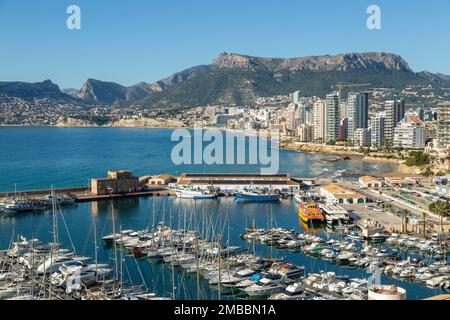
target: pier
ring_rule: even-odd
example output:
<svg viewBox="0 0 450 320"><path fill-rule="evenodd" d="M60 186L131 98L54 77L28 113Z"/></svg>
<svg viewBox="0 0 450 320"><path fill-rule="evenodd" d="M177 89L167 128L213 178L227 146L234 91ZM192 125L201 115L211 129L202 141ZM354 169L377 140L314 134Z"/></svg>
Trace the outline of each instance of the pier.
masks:
<svg viewBox="0 0 450 320"><path fill-rule="evenodd" d="M53 192L57 195L70 195L75 197L77 203L89 202L116 199L128 198L162 196L171 196L175 194L169 190L168 187L158 186L158 187L148 189L144 191L135 192L129 193L113 194L105 195L94 195L89 192L91 188L87 187L70 188L54 189ZM19 191L15 195L29 199L34 199L48 195L53 191L49 189L39 190ZM15 194L13 193L0 193L0 198L6 198L13 197Z"/></svg>

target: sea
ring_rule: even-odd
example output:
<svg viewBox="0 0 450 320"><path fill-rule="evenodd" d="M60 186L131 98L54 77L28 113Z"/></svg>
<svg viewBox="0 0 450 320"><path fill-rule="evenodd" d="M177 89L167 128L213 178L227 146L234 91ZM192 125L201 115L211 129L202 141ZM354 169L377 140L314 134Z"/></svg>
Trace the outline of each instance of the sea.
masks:
<svg viewBox="0 0 450 320"><path fill-rule="evenodd" d="M209 173L260 173L260 165L175 165L171 160L171 153L177 142L171 141L172 129L71 128L39 127L1 127L0 132L0 192L12 192L16 190L27 190L87 186L91 177L104 177L109 169L129 169L139 176L166 173L177 175L184 172ZM231 197L218 200L194 201L163 197L123 199L78 204L74 206L60 209L58 216L59 238L65 248L72 248L80 255L93 257L96 251L101 261L114 265L114 251L100 240L102 236L112 233L113 216L117 228L138 230L151 229L162 223L177 228L196 225L199 229L205 216L222 221L224 245L240 246L244 250L254 251L260 255L276 258L306 267L307 272L331 271L354 278L369 278L365 270L340 266L296 252L287 251L246 242L240 236L247 226L255 225L261 227L277 226L305 233L313 233L326 237L335 237L325 229L311 229L303 225L298 219L296 202L292 200L283 200L278 203L237 203ZM163 297L181 299L218 299L219 289L201 281L198 287L196 276L172 269L161 263L126 255L120 273L128 285L140 286ZM295 177L310 178L331 176L336 172L345 172L349 174L378 174L390 171L390 166L363 161L357 158L347 161L327 162L322 160L330 155L316 154L280 150L280 173L289 173ZM0 249L7 249L12 241L17 241L21 236L48 241L53 240L51 212L40 212L13 216L0 215ZM434 290L412 283L382 276L382 283L398 285L408 290L408 299L421 299L441 293L440 289ZM233 292L221 292L221 299L246 299Z"/></svg>

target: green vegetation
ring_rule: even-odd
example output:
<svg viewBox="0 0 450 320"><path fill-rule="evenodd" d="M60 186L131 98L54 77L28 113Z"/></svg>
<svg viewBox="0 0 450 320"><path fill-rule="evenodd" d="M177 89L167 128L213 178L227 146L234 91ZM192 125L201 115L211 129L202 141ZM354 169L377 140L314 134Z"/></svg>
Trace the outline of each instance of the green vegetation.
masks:
<svg viewBox="0 0 450 320"><path fill-rule="evenodd" d="M441 230L443 233L443 219L450 216L450 204L446 201L441 201L441 200L431 204L430 203L429 210L440 217L441 226Z"/></svg>
<svg viewBox="0 0 450 320"><path fill-rule="evenodd" d="M165 107L170 106L175 107L186 106L191 107L212 104L221 104L254 105L255 97L269 97L277 95L286 95L301 88L303 96L324 96L331 91L337 83L370 83L374 87L387 87L401 89L408 85L429 84L429 79L418 74L406 72L395 72L367 70L329 71L314 71L302 70L298 71L280 70L275 74L266 69L260 68L255 70L245 69L220 69L211 67L207 72L202 72L191 78L171 86L161 92L156 92L141 100L139 104L149 107Z"/></svg>
<svg viewBox="0 0 450 320"><path fill-rule="evenodd" d="M422 166L430 164L431 160L430 155L422 151L411 151L406 159L405 165L410 166Z"/></svg>

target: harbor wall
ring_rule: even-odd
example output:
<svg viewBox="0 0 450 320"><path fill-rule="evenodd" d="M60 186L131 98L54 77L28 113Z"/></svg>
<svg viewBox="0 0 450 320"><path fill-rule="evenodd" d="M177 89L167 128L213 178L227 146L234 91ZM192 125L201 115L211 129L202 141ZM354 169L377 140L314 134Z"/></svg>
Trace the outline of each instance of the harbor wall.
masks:
<svg viewBox="0 0 450 320"><path fill-rule="evenodd" d="M89 191L89 187L70 187L72 188L68 188L54 189L55 194L70 194L85 193ZM18 196L19 195L34 196L46 195L50 194L52 190L50 189L45 189L43 190L33 190L17 191ZM0 197L7 197L12 196L16 193L14 192L2 192L1 194L0 192Z"/></svg>

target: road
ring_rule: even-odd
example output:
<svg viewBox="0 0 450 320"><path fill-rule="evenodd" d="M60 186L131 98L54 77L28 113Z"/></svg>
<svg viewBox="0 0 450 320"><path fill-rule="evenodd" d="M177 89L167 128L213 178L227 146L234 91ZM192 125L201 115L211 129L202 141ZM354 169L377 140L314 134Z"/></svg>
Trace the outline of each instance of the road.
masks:
<svg viewBox="0 0 450 320"><path fill-rule="evenodd" d="M417 218L418 222L422 220L422 213L427 212L428 216L427 220L435 224L440 224L440 218L436 215L427 210L399 200L390 196L389 194L380 194L368 189L364 189L356 188L351 182L343 181L339 183L347 189L354 190L352 191L358 192L366 196L374 201L380 201L391 204L395 209L402 211L407 210L413 214Z"/></svg>

